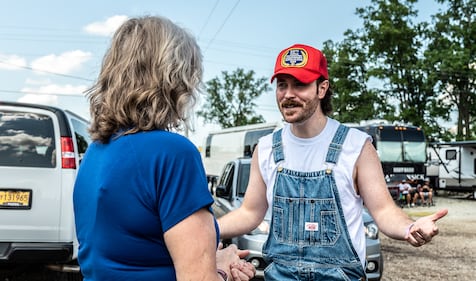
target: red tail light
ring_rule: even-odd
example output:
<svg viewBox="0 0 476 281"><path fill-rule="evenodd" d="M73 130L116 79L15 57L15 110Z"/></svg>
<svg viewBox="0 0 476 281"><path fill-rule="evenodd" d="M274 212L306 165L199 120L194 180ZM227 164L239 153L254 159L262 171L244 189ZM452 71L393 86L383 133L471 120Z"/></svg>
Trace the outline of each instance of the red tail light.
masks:
<svg viewBox="0 0 476 281"><path fill-rule="evenodd" d="M69 169L76 169L76 163L74 149L73 141L71 137L61 137L61 150L62 168Z"/></svg>

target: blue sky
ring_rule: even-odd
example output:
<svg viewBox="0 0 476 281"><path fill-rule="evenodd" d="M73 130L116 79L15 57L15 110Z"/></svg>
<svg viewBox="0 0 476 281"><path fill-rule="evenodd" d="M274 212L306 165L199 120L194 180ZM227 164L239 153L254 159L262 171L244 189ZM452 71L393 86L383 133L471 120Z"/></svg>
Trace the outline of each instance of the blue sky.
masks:
<svg viewBox="0 0 476 281"><path fill-rule="evenodd" d="M49 0L39 1L18 0L9 2L0 9L0 100L20 101L54 105L72 110L85 117L89 117L87 101L83 94L84 90L92 84L98 73L103 55L107 48L112 32L128 17L147 15L164 15L191 32L197 39L204 55L204 81L220 76L222 71L234 71L237 67L255 71L257 77L268 77L272 75L275 57L280 50L295 43L304 43L320 48L325 40L341 41L347 29L355 29L362 26L362 20L355 15L355 9L370 4L368 0L359 1L347 0L324 1L314 0L291 1L277 0L198 0L194 1L178 0L135 0L71 1ZM258 101L258 112L264 116L269 123L280 119L280 115L275 106L274 95L272 91L264 94ZM433 0L424 0L417 7L421 20L428 21L430 15L437 11L438 5ZM217 129L216 125L203 127L201 120L196 121L197 128L206 128L190 136L198 145L208 129Z"/></svg>

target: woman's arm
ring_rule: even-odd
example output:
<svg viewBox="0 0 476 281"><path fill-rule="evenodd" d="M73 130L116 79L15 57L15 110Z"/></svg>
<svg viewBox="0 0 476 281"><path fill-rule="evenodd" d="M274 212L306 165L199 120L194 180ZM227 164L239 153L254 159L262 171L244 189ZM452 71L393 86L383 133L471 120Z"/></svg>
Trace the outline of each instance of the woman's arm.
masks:
<svg viewBox="0 0 476 281"><path fill-rule="evenodd" d="M216 242L217 240L213 215L206 209L201 209L183 220L168 230L164 235L165 241L173 261L176 273L177 281L185 280L190 281L200 280L223 281L222 277L217 272L218 268L226 272L228 276L231 276L230 265L234 262L239 262L240 258L237 254L237 248L231 248L226 252L219 255L220 260L216 259L217 253Z"/></svg>

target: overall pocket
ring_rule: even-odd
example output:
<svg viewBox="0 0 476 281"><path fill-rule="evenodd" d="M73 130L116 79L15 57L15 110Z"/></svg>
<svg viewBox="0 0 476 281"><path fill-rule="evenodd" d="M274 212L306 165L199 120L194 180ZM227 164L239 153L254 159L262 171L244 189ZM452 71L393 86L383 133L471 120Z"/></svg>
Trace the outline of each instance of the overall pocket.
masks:
<svg viewBox="0 0 476 281"><path fill-rule="evenodd" d="M323 246L334 245L341 234L341 230L339 226L338 219L339 218L336 204L333 199L300 198L292 198L275 196L273 208L273 218L274 222L273 233L274 237L278 242L283 243L304 245Z"/></svg>

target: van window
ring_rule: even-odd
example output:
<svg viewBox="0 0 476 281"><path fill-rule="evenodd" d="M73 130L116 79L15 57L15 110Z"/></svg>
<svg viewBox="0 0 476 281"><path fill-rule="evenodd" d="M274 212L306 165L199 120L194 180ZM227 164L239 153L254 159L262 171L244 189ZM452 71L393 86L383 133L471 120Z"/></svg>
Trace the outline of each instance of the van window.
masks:
<svg viewBox="0 0 476 281"><path fill-rule="evenodd" d="M255 148L258 143L259 139L260 138L273 132L275 130L271 128L269 129L265 129L247 132L245 135L244 146L243 156L246 157L251 157Z"/></svg>
<svg viewBox="0 0 476 281"><path fill-rule="evenodd" d="M46 115L28 112L6 111L0 112L0 166L31 167L36 167L53 168L56 164L52 155L55 148L55 143L53 122L52 118Z"/></svg>
<svg viewBox="0 0 476 281"><path fill-rule="evenodd" d="M222 197L226 198L230 197L233 185L234 172L235 166L233 163L228 163L225 167L223 171L222 175L219 179L218 186L222 187L225 190L222 190L220 194L216 194L220 197Z"/></svg>
<svg viewBox="0 0 476 281"><path fill-rule="evenodd" d="M211 143L213 135L208 135L206 139L205 152L205 157L209 158L210 157Z"/></svg>
<svg viewBox="0 0 476 281"><path fill-rule="evenodd" d="M88 132L88 129L87 124L78 120L72 117L71 121L75 135L77 143L79 159L80 163L89 145L92 141Z"/></svg>
<svg viewBox="0 0 476 281"><path fill-rule="evenodd" d="M473 174L476 174L476 158L474 159L473 160Z"/></svg>
<svg viewBox="0 0 476 281"><path fill-rule="evenodd" d="M240 169L239 172L237 187L237 193L239 197L244 197L248 184L249 180L250 168L250 164L242 164Z"/></svg>

